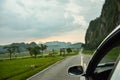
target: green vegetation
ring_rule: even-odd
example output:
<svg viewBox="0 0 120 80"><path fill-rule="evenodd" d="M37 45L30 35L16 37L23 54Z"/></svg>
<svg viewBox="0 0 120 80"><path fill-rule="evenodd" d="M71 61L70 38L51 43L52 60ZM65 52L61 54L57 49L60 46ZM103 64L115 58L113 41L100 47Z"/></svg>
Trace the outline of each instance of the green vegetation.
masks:
<svg viewBox="0 0 120 80"><path fill-rule="evenodd" d="M30 43L33 44L29 46L25 49L28 50L30 55L33 56L34 55L35 59L38 54L42 54L43 57L43 51L47 49L47 46L43 44L42 43L39 47L35 42ZM5 46L4 49L6 49L9 54L10 58L10 61L12 56L13 52L14 54L18 52L20 53L19 46L15 45L8 45L10 46Z"/></svg>
<svg viewBox="0 0 120 80"><path fill-rule="evenodd" d="M82 52L83 54L87 54L92 55L94 52L94 50L83 50Z"/></svg>
<svg viewBox="0 0 120 80"><path fill-rule="evenodd" d="M67 56L71 56L76 55L79 53L79 50L74 50L71 52L66 54Z"/></svg>
<svg viewBox="0 0 120 80"><path fill-rule="evenodd" d="M18 58L10 60L9 59L3 60L0 61L0 80L24 80L29 77L40 71L44 69L52 64L54 64L54 63L63 59L66 57L78 54L78 50L74 50L74 51L70 53L65 53L67 54L63 57L64 56L60 56L60 52L58 52L55 54L53 55L55 56L50 56L49 53L44 54L44 57L37 56L36 58L26 57L28 58Z"/></svg>
<svg viewBox="0 0 120 80"><path fill-rule="evenodd" d="M107 60L108 61L115 61L118 57L120 53L120 47L116 47L114 48L107 53L104 57L102 61L103 62ZM83 50L84 51L81 53L86 54L92 55L94 52L94 50Z"/></svg>
<svg viewBox="0 0 120 80"><path fill-rule="evenodd" d="M43 55L43 51L47 49L47 45L41 44L40 43L40 48L42 52L42 57Z"/></svg>
<svg viewBox="0 0 120 80"><path fill-rule="evenodd" d="M1 66L0 73L0 79L7 79L8 78L9 79L15 77L17 77L19 74L19 77L22 73L23 76L25 76L23 74L29 73L29 74L33 75L34 73L39 71L56 62L64 58L61 57L56 57L52 58L38 58L34 59L34 58L21 59L11 60L12 61L8 60L0 62L0 68ZM27 77L31 76L30 75L26 75L25 77ZM24 77L22 77L21 78L25 79L24 78Z"/></svg>
<svg viewBox="0 0 120 80"><path fill-rule="evenodd" d="M71 53L72 51L72 49L70 48L65 49L67 50L67 53Z"/></svg>
<svg viewBox="0 0 120 80"><path fill-rule="evenodd" d="M11 59L22 58L30 57L30 56L29 52L21 52L19 53L11 54L12 58L11 56ZM0 60L9 59L10 54L8 53L4 53L6 54L0 54Z"/></svg>
<svg viewBox="0 0 120 80"><path fill-rule="evenodd" d="M118 18L119 16L119 7L120 9L119 4L120 6L119 0L105 0L105 5L104 3L103 7L100 17L97 18L91 21L89 25L86 33L85 42L85 48L88 49L96 49L98 46L109 33L116 27L120 24L120 18Z"/></svg>
<svg viewBox="0 0 120 80"><path fill-rule="evenodd" d="M106 56L108 59L112 59L113 60L117 59L118 55L119 57L120 51L120 47L116 47L112 49Z"/></svg>
<svg viewBox="0 0 120 80"><path fill-rule="evenodd" d="M36 59L37 54L40 54L40 47L39 46L35 46L33 47L29 47L27 48L29 52L29 53L32 57L34 55Z"/></svg>
<svg viewBox="0 0 120 80"><path fill-rule="evenodd" d="M4 49L6 49L10 55L10 61L11 59L12 54L16 52L16 49L18 53L19 49L19 46L5 46Z"/></svg>

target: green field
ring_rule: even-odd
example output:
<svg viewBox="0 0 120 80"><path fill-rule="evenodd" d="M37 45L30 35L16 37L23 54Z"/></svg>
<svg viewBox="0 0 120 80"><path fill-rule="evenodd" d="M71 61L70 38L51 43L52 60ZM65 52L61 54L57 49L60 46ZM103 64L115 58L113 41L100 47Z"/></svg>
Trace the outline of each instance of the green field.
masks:
<svg viewBox="0 0 120 80"><path fill-rule="evenodd" d="M74 51L74 52L67 54L65 55L67 56L62 57L64 56L59 56L59 53L51 57L46 54L45 53L44 57L39 57L39 56L36 58L32 57L32 58L29 57L25 58L21 58L9 60L10 59L1 60L0 63L0 80L24 80L29 77L38 72L44 69L52 64L54 64L54 63L63 59L68 56L76 55L78 52L79 51Z"/></svg>
<svg viewBox="0 0 120 80"><path fill-rule="evenodd" d="M32 75L37 72L40 71L44 68L45 68L50 65L64 58L60 57L56 57L54 58L35 58L37 59L33 58L20 59L14 60L9 60L0 62L0 69L1 67L0 72L0 78L3 79L14 80L20 78L18 79L22 80L30 76L31 75Z"/></svg>

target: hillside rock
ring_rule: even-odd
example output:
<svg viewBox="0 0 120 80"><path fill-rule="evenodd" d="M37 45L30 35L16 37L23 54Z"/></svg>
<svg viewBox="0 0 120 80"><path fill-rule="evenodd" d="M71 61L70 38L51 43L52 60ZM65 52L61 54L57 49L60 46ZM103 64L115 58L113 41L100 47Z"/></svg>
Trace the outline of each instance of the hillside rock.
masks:
<svg viewBox="0 0 120 80"><path fill-rule="evenodd" d="M95 49L108 34L116 27L120 24L120 0L105 0L105 3L104 3L102 11L100 17L96 18L96 19L91 21L87 30L85 38L85 48L88 49Z"/></svg>

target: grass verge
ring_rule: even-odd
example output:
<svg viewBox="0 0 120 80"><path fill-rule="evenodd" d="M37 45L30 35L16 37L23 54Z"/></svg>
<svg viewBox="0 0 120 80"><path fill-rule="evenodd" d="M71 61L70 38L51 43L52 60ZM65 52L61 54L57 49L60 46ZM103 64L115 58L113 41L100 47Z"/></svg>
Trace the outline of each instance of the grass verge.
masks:
<svg viewBox="0 0 120 80"><path fill-rule="evenodd" d="M31 57L26 58L22 58L10 60L4 60L0 61L0 80L24 80L29 77L33 75L38 72L39 72L49 66L57 62L58 61L62 60L63 59L68 56L72 56L78 54L78 51L74 51L74 52L67 54L63 57L64 56L61 56L58 54L52 57L46 56L48 57L44 57L30 58Z"/></svg>
<svg viewBox="0 0 120 80"><path fill-rule="evenodd" d="M83 50L82 52L83 54L87 54L92 55L94 52L94 50Z"/></svg>
<svg viewBox="0 0 120 80"><path fill-rule="evenodd" d="M28 77L42 70L52 64L64 58L60 57L56 57L52 58L50 57L48 58L35 58L37 59L33 58L22 59L10 60L12 61L8 60L0 62L0 80L7 80L5 79L10 80L24 80Z"/></svg>

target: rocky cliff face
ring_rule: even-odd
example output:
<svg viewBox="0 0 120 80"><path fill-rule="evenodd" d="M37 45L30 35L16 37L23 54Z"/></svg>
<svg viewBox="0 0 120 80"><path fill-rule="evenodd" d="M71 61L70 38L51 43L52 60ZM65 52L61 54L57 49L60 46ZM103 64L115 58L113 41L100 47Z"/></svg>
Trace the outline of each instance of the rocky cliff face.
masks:
<svg viewBox="0 0 120 80"><path fill-rule="evenodd" d="M95 49L108 34L116 27L120 24L120 0L105 0L105 3L104 3L102 11L100 17L96 18L96 19L91 21L87 30L85 40L85 47L88 49Z"/></svg>

